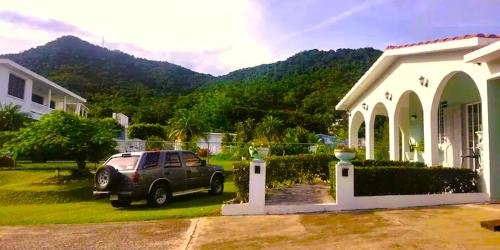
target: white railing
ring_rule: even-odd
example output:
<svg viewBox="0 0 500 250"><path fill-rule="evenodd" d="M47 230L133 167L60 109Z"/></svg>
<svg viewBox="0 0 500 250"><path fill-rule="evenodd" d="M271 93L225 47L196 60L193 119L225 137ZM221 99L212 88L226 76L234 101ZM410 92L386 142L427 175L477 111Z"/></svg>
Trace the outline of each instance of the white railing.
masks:
<svg viewBox="0 0 500 250"><path fill-rule="evenodd" d="M31 111L34 113L42 115L44 114L48 114L52 112L54 110L50 108L50 107L33 102L31 102Z"/></svg>

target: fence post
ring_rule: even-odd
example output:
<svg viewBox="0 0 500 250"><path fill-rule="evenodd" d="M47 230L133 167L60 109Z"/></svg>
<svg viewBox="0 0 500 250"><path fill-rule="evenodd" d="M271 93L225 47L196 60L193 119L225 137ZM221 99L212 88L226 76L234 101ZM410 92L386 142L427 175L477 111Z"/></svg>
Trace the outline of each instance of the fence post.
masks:
<svg viewBox="0 0 500 250"><path fill-rule="evenodd" d="M354 196L354 167L352 163L344 162L338 162L336 165L336 203L343 209L348 209L353 208Z"/></svg>
<svg viewBox="0 0 500 250"><path fill-rule="evenodd" d="M252 213L259 214L265 214L265 194L266 172L266 162L259 159L255 159L250 163L249 184L249 208Z"/></svg>

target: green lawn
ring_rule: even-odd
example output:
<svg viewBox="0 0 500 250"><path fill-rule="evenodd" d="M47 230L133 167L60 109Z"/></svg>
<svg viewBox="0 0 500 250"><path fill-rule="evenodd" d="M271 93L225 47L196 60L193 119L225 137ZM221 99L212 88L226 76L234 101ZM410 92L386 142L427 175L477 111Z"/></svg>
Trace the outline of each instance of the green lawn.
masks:
<svg viewBox="0 0 500 250"><path fill-rule="evenodd" d="M96 200L91 196L93 180L73 180L62 183L55 182L56 170L16 170L0 171L0 225L38 224L55 223L93 223L100 222L146 220L195 217L219 214L222 203L233 198L235 193L235 187L232 181L232 163L228 161L210 161L210 164L221 165L227 170L224 194L217 196L213 196L206 193L200 193L175 198L171 203L164 207L158 208L150 208L143 202L133 203L131 207L121 209L113 208L107 199ZM63 170L59 175L64 176L69 175L69 171ZM51 167L57 168L60 163L52 163ZM26 168L35 169L35 167L24 164Z"/></svg>

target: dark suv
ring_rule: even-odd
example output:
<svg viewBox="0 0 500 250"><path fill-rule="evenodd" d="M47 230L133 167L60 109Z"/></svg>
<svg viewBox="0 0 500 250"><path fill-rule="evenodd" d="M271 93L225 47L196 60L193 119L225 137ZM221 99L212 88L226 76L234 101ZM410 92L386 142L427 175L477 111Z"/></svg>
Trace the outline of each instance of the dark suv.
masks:
<svg viewBox="0 0 500 250"><path fill-rule="evenodd" d="M191 151L149 151L145 152L137 152L117 154L112 156L105 162L104 167L97 170L95 177L95 187L94 196L109 196L113 207L124 207L129 206L132 201L147 199L148 204L152 206L161 206L167 203L173 196L205 191L217 195L223 193L224 185L224 175L223 168L219 166L208 166L205 160L201 159Z"/></svg>

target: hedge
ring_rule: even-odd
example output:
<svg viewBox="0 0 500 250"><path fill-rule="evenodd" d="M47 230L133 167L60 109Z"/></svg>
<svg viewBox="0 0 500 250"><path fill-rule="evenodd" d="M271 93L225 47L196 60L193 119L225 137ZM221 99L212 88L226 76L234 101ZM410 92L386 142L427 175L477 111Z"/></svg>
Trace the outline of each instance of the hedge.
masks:
<svg viewBox="0 0 500 250"><path fill-rule="evenodd" d="M323 154L300 154L302 155L282 156L273 156L266 158L266 187L274 187L283 184L310 183L316 178L324 180L328 180L329 176L329 163L335 158L331 155ZM247 161L233 163L234 173L234 180L237 191L236 200L245 201L248 199L249 177L249 167L250 163Z"/></svg>
<svg viewBox="0 0 500 250"><path fill-rule="evenodd" d="M357 167L386 167L390 166L399 167L414 167L421 168L426 167L425 163L421 162L398 161L377 160L356 160L352 161L352 164Z"/></svg>
<svg viewBox="0 0 500 250"><path fill-rule="evenodd" d="M479 183L477 173L469 169L443 168L426 168L404 167L375 167L371 168L363 167L355 167L354 172L354 190L355 196L393 195L424 194L457 193L464 193L479 192Z"/></svg>
<svg viewBox="0 0 500 250"><path fill-rule="evenodd" d="M15 164L14 160L10 157L6 156L0 156L0 167L13 167Z"/></svg>
<svg viewBox="0 0 500 250"><path fill-rule="evenodd" d="M166 131L164 126L157 124L134 124L130 126L129 126L127 130L128 136L130 138L137 139L146 140L151 137L160 137L158 138L166 139Z"/></svg>
<svg viewBox="0 0 500 250"><path fill-rule="evenodd" d="M363 167L354 167L354 196L361 196L400 195L423 194L458 193L468 193L479 192L479 181L477 173L469 169L441 168L400 167L391 166L389 167ZM330 164L330 181L332 197L336 198L336 179L335 164Z"/></svg>

